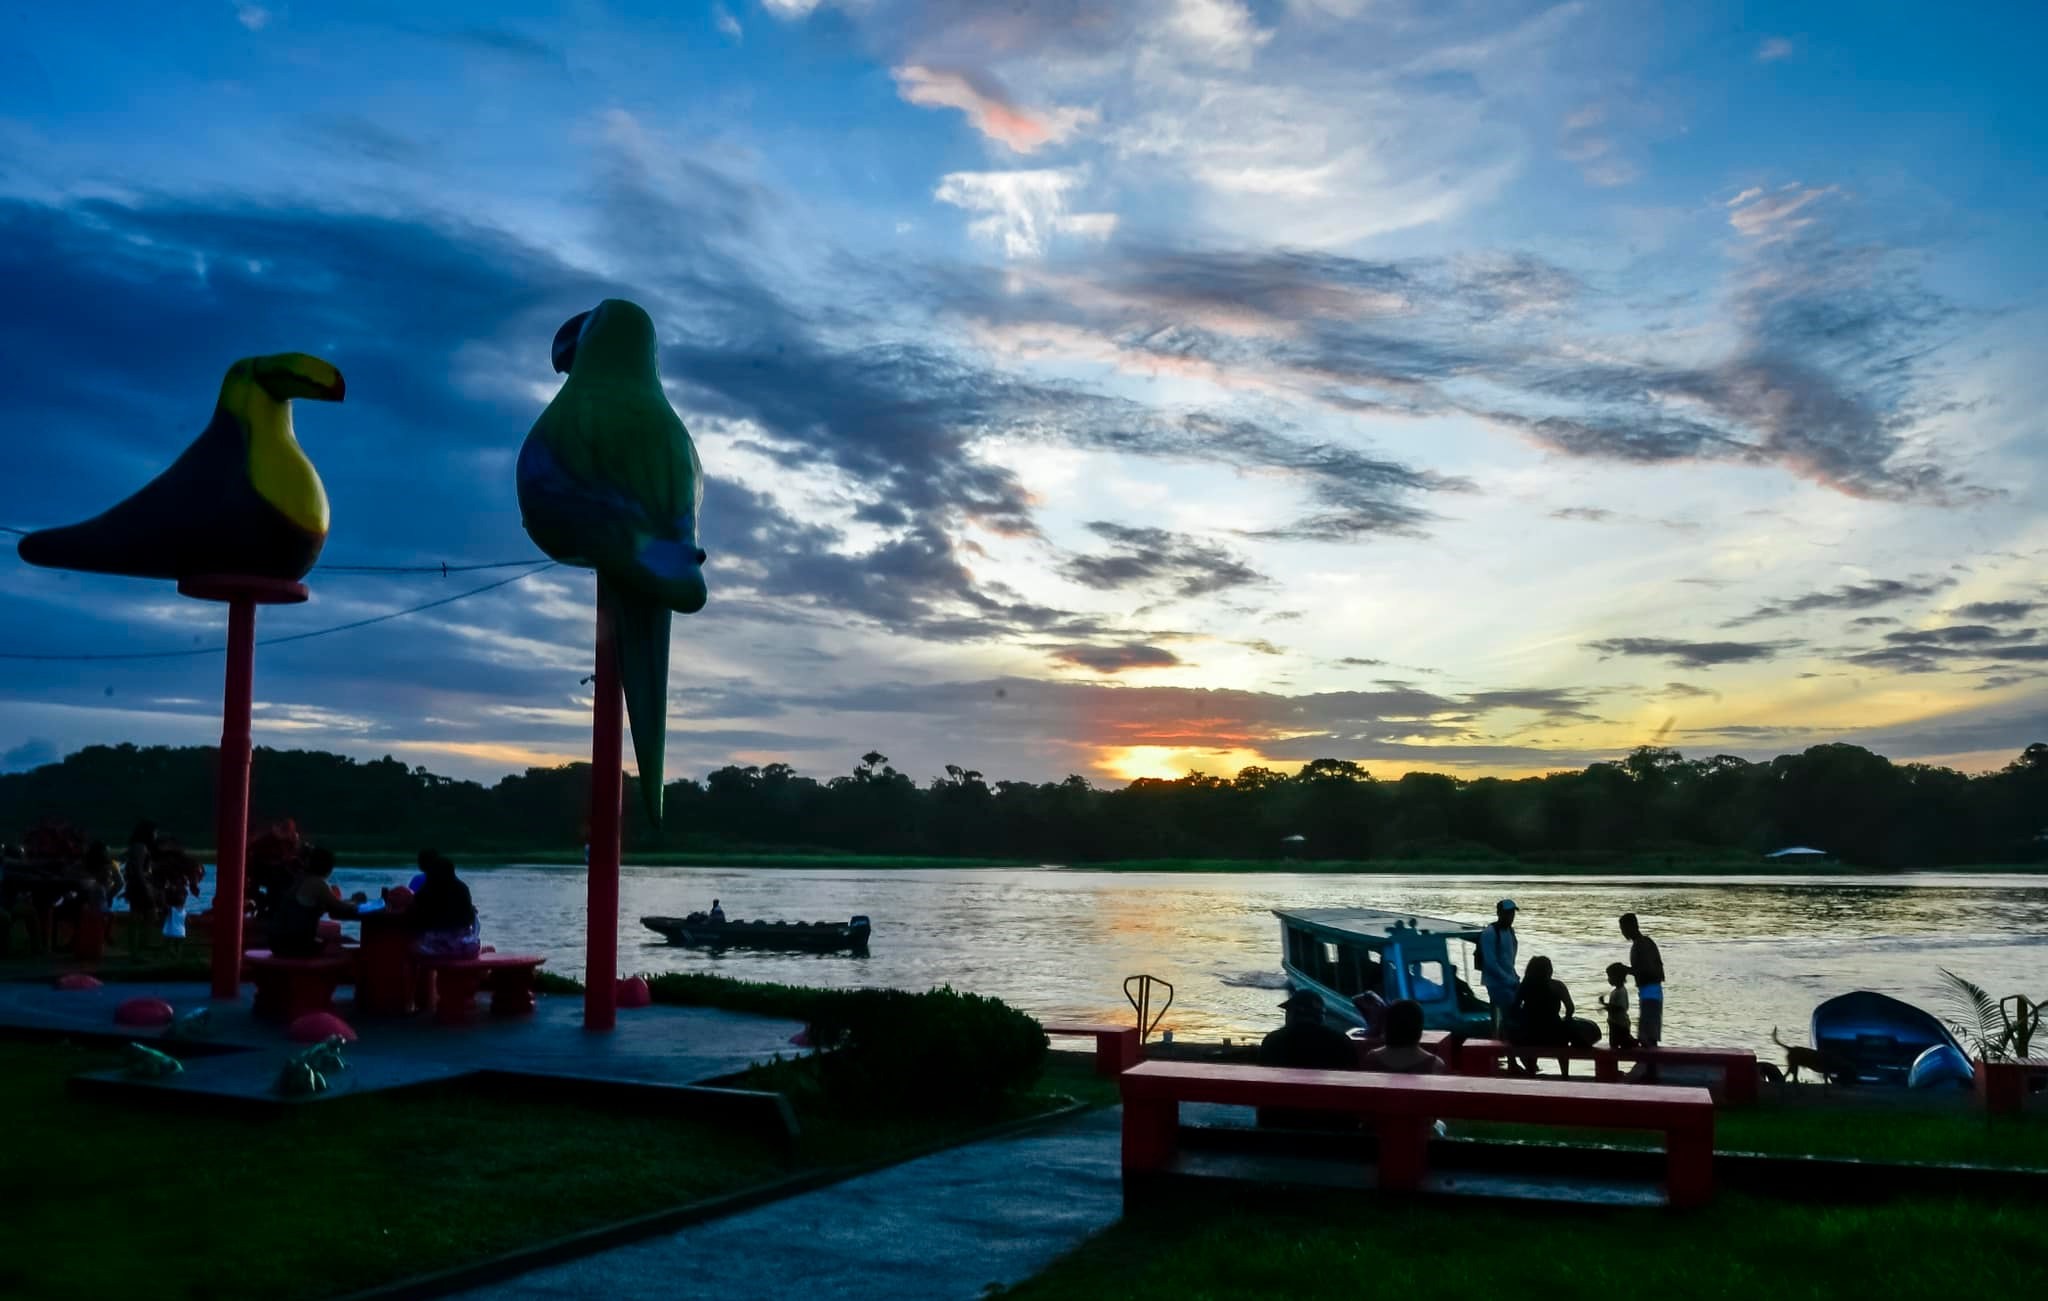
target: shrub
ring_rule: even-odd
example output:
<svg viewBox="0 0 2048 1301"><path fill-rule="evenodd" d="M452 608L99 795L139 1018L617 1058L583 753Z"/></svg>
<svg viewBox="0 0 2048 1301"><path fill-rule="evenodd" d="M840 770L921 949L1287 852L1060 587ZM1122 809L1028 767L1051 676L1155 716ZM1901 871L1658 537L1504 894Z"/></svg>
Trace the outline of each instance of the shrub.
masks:
<svg viewBox="0 0 2048 1301"><path fill-rule="evenodd" d="M1011 1091L1026 1087L1037 1078L1049 1046L1039 1023L996 999L940 988L919 994L890 990L837 991L821 1003L810 1020L813 1045L825 1050L819 1069L828 1092L838 1099L862 1105L917 1111L990 1109Z"/></svg>
<svg viewBox="0 0 2048 1301"><path fill-rule="evenodd" d="M885 1113L990 1110L1008 1093L1028 1087L1038 1076L1049 1045L1038 1022L996 999L940 988L921 993L882 989L832 990L739 981L709 975L671 974L652 979L649 987L656 1002L702 1006L803 1020L820 1055L816 1060L817 1079L830 1101Z"/></svg>

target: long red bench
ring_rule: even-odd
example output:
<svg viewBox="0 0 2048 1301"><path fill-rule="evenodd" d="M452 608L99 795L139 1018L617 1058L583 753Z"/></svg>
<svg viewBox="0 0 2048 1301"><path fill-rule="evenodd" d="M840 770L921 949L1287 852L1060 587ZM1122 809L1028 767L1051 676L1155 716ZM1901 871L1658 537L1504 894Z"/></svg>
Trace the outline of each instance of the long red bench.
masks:
<svg viewBox="0 0 2048 1301"><path fill-rule="evenodd" d="M490 1010L494 1018L530 1014L536 1009L535 986L537 969L547 961L540 955L509 955L489 952L474 958L420 957L415 960L421 971L432 973L436 1021L445 1025L463 1024L472 1014L476 993L487 987L491 995Z"/></svg>
<svg viewBox="0 0 2048 1301"><path fill-rule="evenodd" d="M309 1012L333 1012L333 993L340 984L351 982L353 962L347 957L326 955L308 958L280 958L268 950L258 949L243 953L242 976L256 986L252 1010L257 1016L290 1020Z"/></svg>
<svg viewBox="0 0 2048 1301"><path fill-rule="evenodd" d="M1756 1103L1759 1090L1759 1077L1755 1053L1749 1050L1660 1046L1655 1048L1618 1049L1603 1047L1595 1049L1595 1079L1606 1082L1616 1082L1622 1079L1622 1062L1634 1062L1653 1065L1706 1066L1720 1068L1723 1077L1722 1103L1729 1106L1746 1106Z"/></svg>
<svg viewBox="0 0 2048 1301"><path fill-rule="evenodd" d="M1653 1130L1665 1134L1668 1197L1672 1206L1698 1206L1712 1198L1714 1103L1705 1089L1683 1087L1289 1069L1199 1062L1147 1061L1118 1077L1123 1101L1122 1164L1126 1176L1158 1172L1170 1167L1179 1144L1178 1107L1183 1101L1329 1112L1369 1118L1378 1136L1378 1186L1390 1190L1415 1190L1424 1177L1433 1122L1440 1118L1548 1125Z"/></svg>
<svg viewBox="0 0 2048 1301"><path fill-rule="evenodd" d="M1452 1032L1441 1030L1423 1030L1417 1045L1445 1062L1446 1068L1457 1070L1456 1039ZM1364 1028L1352 1028L1345 1033L1351 1042L1362 1066L1368 1054L1384 1045L1384 1039L1372 1035Z"/></svg>
<svg viewBox="0 0 2048 1301"><path fill-rule="evenodd" d="M1503 1040L1479 1038L1467 1038L1457 1048L1453 1065L1462 1075L1483 1077L1495 1074L1501 1061L1512 1059L1534 1059L1538 1061L1556 1061L1562 1074L1569 1076L1568 1062L1576 1061L1597 1062L1601 1048L1578 1048L1552 1044L1542 1045L1519 1044Z"/></svg>
<svg viewBox="0 0 2048 1301"><path fill-rule="evenodd" d="M1061 1023L1043 1025L1042 1030L1049 1036L1092 1037L1096 1042L1095 1071L1098 1075L1113 1077L1138 1064L1142 1056L1142 1044L1139 1030L1135 1027L1104 1023Z"/></svg>
<svg viewBox="0 0 2048 1301"><path fill-rule="evenodd" d="M1554 1045L1528 1045L1488 1039L1468 1039L1458 1048L1455 1066L1463 1074L1482 1077L1494 1074L1502 1060L1527 1058L1558 1061L1567 1075L1566 1061L1592 1061L1595 1081L1612 1083L1622 1080L1624 1061L1663 1065L1708 1066L1720 1069L1723 1076L1722 1101L1729 1106L1753 1105L1759 1092L1755 1053L1749 1050L1710 1048L1667 1047L1618 1049L1602 1045L1585 1048L1566 1048Z"/></svg>
<svg viewBox="0 0 2048 1301"><path fill-rule="evenodd" d="M2026 1110L2028 1094L2036 1077L2048 1083L2048 1058L2031 1058L2017 1061L1977 1062L1974 1091L1979 1104L1988 1114L2018 1114Z"/></svg>

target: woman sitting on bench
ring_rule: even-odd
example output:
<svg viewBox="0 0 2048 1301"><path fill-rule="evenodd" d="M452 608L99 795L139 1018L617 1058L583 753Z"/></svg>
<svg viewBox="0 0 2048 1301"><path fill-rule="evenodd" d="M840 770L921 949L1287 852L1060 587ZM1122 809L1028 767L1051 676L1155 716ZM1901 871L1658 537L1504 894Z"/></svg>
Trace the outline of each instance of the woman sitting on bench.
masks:
<svg viewBox="0 0 2048 1301"><path fill-rule="evenodd" d="M453 862L432 849L421 853L419 863L425 878L402 917L417 936L413 951L424 957L470 959L480 954L478 918L468 886L457 878Z"/></svg>
<svg viewBox="0 0 2048 1301"><path fill-rule="evenodd" d="M265 934L272 955L282 958L310 958L322 955L325 945L318 931L322 918L353 919L359 916L355 903L341 899L328 880L335 866L332 850L317 846L307 853L305 873L279 899L265 919Z"/></svg>
<svg viewBox="0 0 2048 1301"><path fill-rule="evenodd" d="M1598 1042L1600 1029L1591 1022L1575 1017L1576 1008L1566 985L1553 977L1553 964L1547 956L1532 957L1505 1023L1508 1040L1519 1045L1571 1047L1589 1047ZM1537 1074L1535 1056L1522 1058L1520 1065L1527 1074Z"/></svg>

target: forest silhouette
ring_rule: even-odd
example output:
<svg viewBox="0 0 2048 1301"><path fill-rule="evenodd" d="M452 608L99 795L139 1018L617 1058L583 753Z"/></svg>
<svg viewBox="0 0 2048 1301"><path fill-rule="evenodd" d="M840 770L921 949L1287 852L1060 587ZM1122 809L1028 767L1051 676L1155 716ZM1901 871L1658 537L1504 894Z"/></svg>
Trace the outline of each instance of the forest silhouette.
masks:
<svg viewBox="0 0 2048 1301"><path fill-rule="evenodd" d="M1051 862L1176 859L1450 860L1510 856L1535 863L1670 862L1751 856L1794 844L1819 848L1850 864L1879 867L2038 862L2048 854L2048 744L2032 744L2001 770L1975 775L1919 763L1898 764L1859 746L1829 743L1760 763L1726 755L1694 759L1653 746L1576 771L1510 779L1415 773L1380 781L1351 761L1320 758L1291 773L1251 766L1228 778L1198 773L1105 789L1078 775L1056 782L995 781L957 766L922 784L871 750L850 773L818 781L784 764L727 767L666 786L668 813L660 830L647 824L628 778L625 833L628 851L812 851L874 855L929 855ZM366 762L322 751L261 749L255 757L251 809L255 822L293 818L304 835L342 850L405 850L429 844L456 853L579 852L586 833L588 765L530 769L489 786L434 774L389 757ZM0 777L0 836L13 840L43 819L57 819L112 842L144 816L193 845L211 842L216 751L208 747L144 747L90 746L57 763Z"/></svg>

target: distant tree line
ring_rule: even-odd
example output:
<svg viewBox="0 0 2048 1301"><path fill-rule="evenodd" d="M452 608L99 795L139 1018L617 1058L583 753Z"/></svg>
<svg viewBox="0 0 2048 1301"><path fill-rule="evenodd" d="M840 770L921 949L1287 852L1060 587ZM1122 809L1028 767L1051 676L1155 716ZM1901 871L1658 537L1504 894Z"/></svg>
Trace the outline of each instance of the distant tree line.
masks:
<svg viewBox="0 0 2048 1301"><path fill-rule="evenodd" d="M995 781L957 766L922 785L871 751L851 773L819 781L782 764L731 766L667 786L665 827L647 826L628 779L626 837L631 850L807 849L872 854L969 856L1054 862L1186 858L1448 858L1510 855L1537 862L1755 854L1790 845L1815 846L1855 865L1904 866L2025 861L2048 855L2048 744L2032 744L2005 768L1978 776L1920 763L1897 764L1858 746L1831 743L1761 763L1724 755L1695 760L1656 746L1579 770L1518 779L1466 779L1422 772L1380 781L1349 760L1317 759L1293 774L1252 766L1229 778L1200 774L1105 789L1078 775L1050 783ZM309 838L343 849L439 847L468 853L581 847L587 831L587 765L528 770L490 786L436 775L388 757L367 762L318 751L258 750L254 765L251 812L258 822L291 816ZM53 765L0 777L0 834L12 841L43 818L57 818L113 841L141 816L196 845L211 842L215 751L208 747L90 746Z"/></svg>

